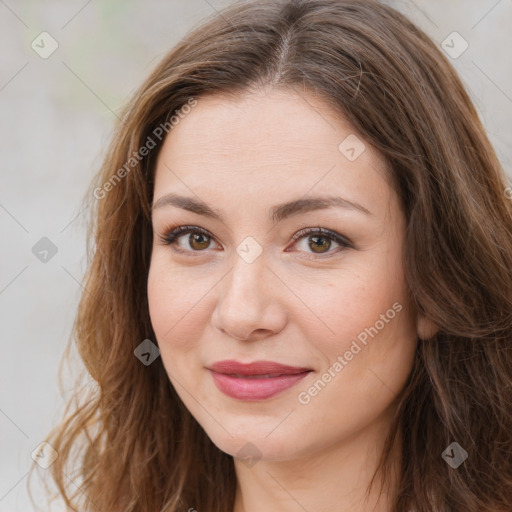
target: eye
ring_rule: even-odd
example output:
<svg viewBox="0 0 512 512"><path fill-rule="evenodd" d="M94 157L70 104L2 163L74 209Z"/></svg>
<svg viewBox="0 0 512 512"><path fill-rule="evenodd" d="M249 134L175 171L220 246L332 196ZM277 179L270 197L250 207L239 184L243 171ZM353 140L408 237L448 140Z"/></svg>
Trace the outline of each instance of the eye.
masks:
<svg viewBox="0 0 512 512"><path fill-rule="evenodd" d="M292 240L295 241L303 239L306 243L303 247L304 252L309 252L308 247L317 258L327 257L335 253L337 253L353 246L349 239L338 233L327 229L318 227L319 228L306 228L300 231L293 236ZM173 249L178 252L198 253L204 251L209 248L213 238L208 231L197 226L180 226L167 228L164 235L158 235L159 240L166 245L174 245ZM339 246L331 250L333 242ZM291 252L287 248L286 252ZM188 234L188 238L184 236Z"/></svg>
<svg viewBox="0 0 512 512"><path fill-rule="evenodd" d="M209 233L202 228L195 226L180 226L173 228L168 228L163 236L159 236L160 241L164 244L169 245L178 245L174 249L179 252L200 252L208 248L213 239ZM181 238L185 239L183 244L179 243ZM190 236L185 237L186 233Z"/></svg>
<svg viewBox="0 0 512 512"><path fill-rule="evenodd" d="M293 240L297 240L305 242L304 249L309 248L312 252L320 257L330 256L334 253L338 253L348 248L352 248L353 246L349 239L338 233L327 229L318 227L319 228L307 228L300 231L294 235ZM330 250L332 247L332 241L339 246L334 250Z"/></svg>

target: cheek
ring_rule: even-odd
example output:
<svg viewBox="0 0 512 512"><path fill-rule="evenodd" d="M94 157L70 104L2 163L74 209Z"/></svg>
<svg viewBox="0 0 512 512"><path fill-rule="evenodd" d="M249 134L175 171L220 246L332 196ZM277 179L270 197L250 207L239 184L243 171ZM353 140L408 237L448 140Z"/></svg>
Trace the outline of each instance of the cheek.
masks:
<svg viewBox="0 0 512 512"><path fill-rule="evenodd" d="M301 414L305 430L318 428L318 416L323 418L323 433L325 439L335 439L353 434L373 422L390 407L394 399L404 386L413 364L415 348L415 328L404 297L388 289L366 294L353 292L352 298L338 296L338 306L327 304L323 319L334 332L324 336L316 334L312 325L306 334L310 340L314 340L315 349L323 354L323 363L316 373L315 377L297 389L298 410Z"/></svg>
<svg viewBox="0 0 512 512"><path fill-rule="evenodd" d="M208 296L205 281L200 279L190 279L189 275L171 265L166 261L161 262L158 258L153 258L149 271L147 288L149 311L151 322L159 347L162 363L170 381L183 402L192 411L195 405L190 402L190 392L194 396L200 396L201 392L200 380L197 376L203 365L200 359L199 343L201 339L206 319L210 314L204 309Z"/></svg>
<svg viewBox="0 0 512 512"><path fill-rule="evenodd" d="M391 309L385 319L394 318L398 308L392 309L393 304L397 302L403 307L407 299L405 289L402 282L400 269L396 268L391 272L383 267L382 262L368 261L364 266L352 267L350 271L336 271L331 269L323 275L319 274L310 279L294 280L293 292L307 307L303 314L295 317L305 330L304 337L316 345L325 353L332 353L348 349L352 340L356 338L361 332L379 322L378 327L381 327L381 316ZM303 305L297 302L297 310L303 310Z"/></svg>
<svg viewBox="0 0 512 512"><path fill-rule="evenodd" d="M411 369L414 356L416 333L415 322L399 257L390 260L381 256L358 266L353 266L350 272L330 272L329 282L320 280L315 283L301 282L296 290L298 296L306 297L311 310L299 320L304 337L323 355L321 373L329 370L336 375L332 390L338 386L359 386L359 398L370 398L376 389L381 391L380 377L390 389L399 390ZM342 359L337 373L332 367L335 361L339 361L339 355Z"/></svg>
<svg viewBox="0 0 512 512"><path fill-rule="evenodd" d="M208 301L208 290L212 288L208 281L196 273L192 276L190 272L168 264L164 259L158 256L152 259L148 277L147 289L149 310L152 326L161 347L162 357L171 344L174 350L183 351L190 350L204 325L205 317L210 314L205 308Z"/></svg>

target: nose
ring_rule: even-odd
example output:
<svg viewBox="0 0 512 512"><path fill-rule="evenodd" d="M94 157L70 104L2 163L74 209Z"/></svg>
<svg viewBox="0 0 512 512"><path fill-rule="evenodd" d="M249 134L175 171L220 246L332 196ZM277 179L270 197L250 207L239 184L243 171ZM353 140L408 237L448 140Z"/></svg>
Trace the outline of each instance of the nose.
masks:
<svg viewBox="0 0 512 512"><path fill-rule="evenodd" d="M266 261L263 255L251 263L236 255L233 267L226 277L219 284L216 288L218 292L217 301L212 316L212 325L234 339L251 341L268 337L281 331L285 326L287 319L286 309L280 295L283 285L267 265Z"/></svg>

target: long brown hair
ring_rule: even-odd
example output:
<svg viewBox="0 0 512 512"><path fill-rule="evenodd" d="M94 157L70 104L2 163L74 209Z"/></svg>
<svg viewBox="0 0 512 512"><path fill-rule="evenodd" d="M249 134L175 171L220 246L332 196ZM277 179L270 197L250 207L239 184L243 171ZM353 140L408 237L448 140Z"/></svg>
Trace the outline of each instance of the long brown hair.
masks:
<svg viewBox="0 0 512 512"><path fill-rule="evenodd" d="M396 414L378 471L388 474L392 443L401 435L402 468L393 512L426 511L503 512L512 509L512 206L505 193L507 179L465 89L447 58L422 31L397 11L374 0L259 0L232 4L197 27L164 57L127 105L101 169L91 187L87 201L91 208L88 250L89 264L70 346L74 340L86 369L84 382L69 402L62 424L52 430L47 440L60 455L48 470L70 510L165 512L190 511L233 512L236 481L232 456L218 450L184 406L169 381L160 358L147 367L134 356L134 350L145 338L156 342L149 317L146 285L152 245L151 206L155 163L161 143L158 127L165 126L172 137L169 121L184 105L212 93L237 94L265 85L320 94L385 159L406 219L404 263L407 282L417 308L440 328L430 339L418 339L416 357L408 382L396 401ZM469 454L467 460L455 470L443 460L442 452L455 441ZM131 160L151 138L155 146L144 157Z"/></svg>

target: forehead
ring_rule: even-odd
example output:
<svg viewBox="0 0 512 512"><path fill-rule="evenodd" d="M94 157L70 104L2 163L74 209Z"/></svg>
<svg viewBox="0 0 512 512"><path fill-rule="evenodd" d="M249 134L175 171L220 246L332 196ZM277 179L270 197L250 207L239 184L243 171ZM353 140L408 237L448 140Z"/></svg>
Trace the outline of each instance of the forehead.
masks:
<svg viewBox="0 0 512 512"><path fill-rule="evenodd" d="M163 193L172 192L195 193L201 196L249 195L262 201L271 196L279 201L303 196L309 192L341 195L365 205L370 203L375 207L388 208L393 192L388 185L385 166L381 157L356 134L352 126L319 97L311 93L277 90L262 90L238 96L213 95L198 98L197 103L167 135L158 157L155 180L155 198Z"/></svg>

